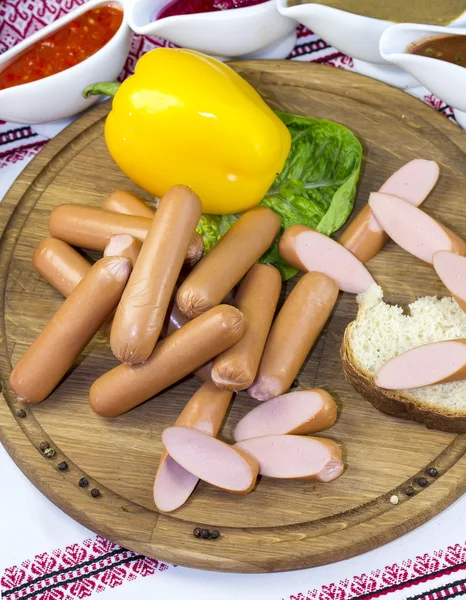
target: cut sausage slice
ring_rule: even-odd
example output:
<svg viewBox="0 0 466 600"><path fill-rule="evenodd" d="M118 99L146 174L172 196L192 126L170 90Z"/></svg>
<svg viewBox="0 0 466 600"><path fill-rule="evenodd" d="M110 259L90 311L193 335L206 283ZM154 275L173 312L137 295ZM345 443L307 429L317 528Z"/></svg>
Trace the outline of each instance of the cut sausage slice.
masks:
<svg viewBox="0 0 466 600"><path fill-rule="evenodd" d="M234 437L236 441L268 435L281 434L306 434L318 432L331 427L335 422L337 415L337 407L331 395L321 388L312 390L298 391L282 395L263 403L252 410L239 421L234 432Z"/></svg>
<svg viewBox="0 0 466 600"><path fill-rule="evenodd" d="M337 242L326 236L302 225L294 225L286 229L279 243L279 252L283 259L294 267L303 271L323 273L336 282L341 290L349 293L360 294L364 292L374 283L374 279L366 268L352 253Z"/></svg>
<svg viewBox="0 0 466 600"><path fill-rule="evenodd" d="M383 365L375 376L375 382L378 387L396 390L425 387L431 385L462 380L466 379L466 340L453 340L431 343L413 348L393 358Z"/></svg>
<svg viewBox="0 0 466 600"><path fill-rule="evenodd" d="M297 479L327 482L334 480L342 474L344 466L339 445L335 442L326 438L291 435L270 435L241 441L236 443L233 447L247 453L259 462L259 473L264 476L283 479Z"/></svg>
<svg viewBox="0 0 466 600"><path fill-rule="evenodd" d="M90 390L90 403L93 410L101 416L114 417L130 410L197 369L238 341L243 333L244 321L242 314L236 308L226 305L220 305L203 315L189 322L184 326L159 342L151 356L145 363L133 366L124 364L118 366L96 380Z"/></svg>
<svg viewBox="0 0 466 600"><path fill-rule="evenodd" d="M329 317L338 297L338 286L333 280L321 273L314 272L305 274L297 283L285 301L272 326L264 351L256 379L253 385L248 389L248 393L257 400L264 401L284 393L288 390L299 371Z"/></svg>
<svg viewBox="0 0 466 600"><path fill-rule="evenodd" d="M127 234L119 234L111 237L104 251L104 257L117 256L128 258L131 262L133 268L141 250L142 246L140 242Z"/></svg>
<svg viewBox="0 0 466 600"><path fill-rule="evenodd" d="M248 454L219 440L194 429L183 427L172 427L164 430L162 440L169 455L185 469L203 481L227 491L238 494L247 494L252 490L255 484L258 472L258 465L256 460Z"/></svg>
<svg viewBox="0 0 466 600"><path fill-rule="evenodd" d="M119 213L90 206L64 204L54 208L49 219L49 230L51 235L74 246L103 252L110 239L114 235L125 233L143 243L152 223L152 218ZM204 244L201 236L194 231L186 255L186 262L191 265L201 258L204 250Z"/></svg>
<svg viewBox="0 0 466 600"><path fill-rule="evenodd" d="M451 293L462 309L466 312L466 257L447 251L439 251L433 255L433 265L439 277Z"/></svg>
<svg viewBox="0 0 466 600"><path fill-rule="evenodd" d="M122 190L117 190L108 196L107 196L102 203L102 208L105 210L123 214L145 217L146 218L152 219L155 214L153 210L145 204L142 200L132 193Z"/></svg>
<svg viewBox="0 0 466 600"><path fill-rule="evenodd" d="M439 175L439 167L436 162L422 159L414 159L406 164L388 178L378 191L397 196L415 206L419 206L427 197L437 182ZM362 210L357 214L339 239L339 243L349 250L362 262L366 262L378 253L389 242L389 237L378 222L367 203Z"/></svg>
<svg viewBox="0 0 466 600"><path fill-rule="evenodd" d="M175 422L175 426L191 427L208 435L215 437L218 433L231 400L232 393L218 389L212 382L206 382L191 398ZM158 509L164 512L170 512L182 506L190 496L198 482L198 478L187 471L182 467L165 451L162 455L157 472L154 485L154 500Z"/></svg>
<svg viewBox="0 0 466 600"><path fill-rule="evenodd" d="M81 280L84 278L91 268L91 264L73 248L64 241L54 238L46 238L40 244L35 251L33 257L33 266L42 276L49 283L64 296L68 297Z"/></svg>
<svg viewBox="0 0 466 600"><path fill-rule="evenodd" d="M262 264L257 264L252 267L243 280L238 289L235 299L235 305L243 314L245 318L245 331L239 342L216 358L214 362L211 375L212 379L219 388L232 391L238 391L246 389L254 382L279 298L282 285L280 273L275 267Z"/></svg>
<svg viewBox="0 0 466 600"><path fill-rule="evenodd" d="M53 390L71 367L73 363L91 340L118 303L131 270L130 262L123 258L104 258L95 263L81 282L77 286L45 327L14 368L10 377L10 386L20 401L35 403L43 401Z"/></svg>
<svg viewBox="0 0 466 600"><path fill-rule="evenodd" d="M256 207L244 213L225 235L221 238L213 248L196 266L180 286L177 295L177 303L182 312L191 318L198 316L212 307L219 304L270 246L279 233L280 227L280 219L274 211L266 207Z"/></svg>
<svg viewBox="0 0 466 600"><path fill-rule="evenodd" d="M466 243L449 229L418 208L395 196L379 193L372 193L369 200L369 204L377 219L392 240L405 250L420 259L430 264L433 262L433 255L440 250L446 250L462 254L466 254Z"/></svg>
<svg viewBox="0 0 466 600"><path fill-rule="evenodd" d="M202 206L199 197L187 186L175 186L170 189L161 200L150 229L117 309L111 331L110 342L113 353L122 363L135 364L146 361L151 354L160 335L168 306L186 255L188 247L201 215Z"/></svg>

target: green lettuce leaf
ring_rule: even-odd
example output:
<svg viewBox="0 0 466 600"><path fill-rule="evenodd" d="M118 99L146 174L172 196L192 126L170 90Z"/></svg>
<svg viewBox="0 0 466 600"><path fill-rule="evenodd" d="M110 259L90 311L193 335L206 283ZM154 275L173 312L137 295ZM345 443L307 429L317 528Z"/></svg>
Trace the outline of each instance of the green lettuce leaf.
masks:
<svg viewBox="0 0 466 600"><path fill-rule="evenodd" d="M293 224L302 224L312 228L326 235L330 235L341 227L347 220L353 208L362 157L361 144L351 131L335 122L276 112L290 131L292 140L291 149L284 168L260 204L271 208L281 217L282 231ZM207 253L241 215L237 215L202 215L197 231L202 235ZM260 262L273 265L279 269L284 280L292 277L298 272L279 257L278 241L265 253Z"/></svg>

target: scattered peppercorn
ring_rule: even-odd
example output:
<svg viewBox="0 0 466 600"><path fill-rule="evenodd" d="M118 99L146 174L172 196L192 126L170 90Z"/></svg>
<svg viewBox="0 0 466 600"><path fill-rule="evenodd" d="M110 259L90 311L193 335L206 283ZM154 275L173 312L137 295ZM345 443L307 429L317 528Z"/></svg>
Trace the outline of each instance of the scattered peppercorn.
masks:
<svg viewBox="0 0 466 600"><path fill-rule="evenodd" d="M89 484L88 480L84 477L79 480L79 486L82 488L86 488Z"/></svg>
<svg viewBox="0 0 466 600"><path fill-rule="evenodd" d="M50 447L48 443L44 441L45 442L41 442L39 446L40 450L43 452Z"/></svg>
<svg viewBox="0 0 466 600"><path fill-rule="evenodd" d="M408 496L413 496L415 492L413 487L411 486L407 486L405 490L405 494Z"/></svg>
<svg viewBox="0 0 466 600"><path fill-rule="evenodd" d="M68 469L68 465L64 460L63 462L59 463L57 467L58 470L61 471L66 471Z"/></svg>
<svg viewBox="0 0 466 600"><path fill-rule="evenodd" d="M45 457L50 459L54 457L56 453L54 449L49 447L44 450L44 455Z"/></svg>
<svg viewBox="0 0 466 600"><path fill-rule="evenodd" d="M16 416L19 418L24 418L26 417L26 413L24 409L18 409L16 412Z"/></svg>
<svg viewBox="0 0 466 600"><path fill-rule="evenodd" d="M193 532L194 537L198 538L200 537L201 529L199 528L195 528Z"/></svg>
<svg viewBox="0 0 466 600"><path fill-rule="evenodd" d="M390 503L394 505L397 505L399 503L399 499L397 495L392 495L390 498Z"/></svg>
<svg viewBox="0 0 466 600"><path fill-rule="evenodd" d="M435 468L430 468L427 470L427 474L431 477L437 477L438 475L438 470Z"/></svg>
<svg viewBox="0 0 466 600"><path fill-rule="evenodd" d="M91 491L91 496L94 498L96 498L100 496L100 491L98 489L94 488Z"/></svg>
<svg viewBox="0 0 466 600"><path fill-rule="evenodd" d="M428 484L428 482L426 478L422 477L418 479L417 482L420 487L426 487Z"/></svg>
<svg viewBox="0 0 466 600"><path fill-rule="evenodd" d="M220 533L216 530L212 530L210 534L210 539L212 539L214 540L219 538L220 537Z"/></svg>
<svg viewBox="0 0 466 600"><path fill-rule="evenodd" d="M291 385L291 388L295 388L299 386L299 381L298 379L294 379Z"/></svg>
<svg viewBox="0 0 466 600"><path fill-rule="evenodd" d="M201 529L200 532L200 537L203 539L209 539L210 535L210 531L206 529Z"/></svg>

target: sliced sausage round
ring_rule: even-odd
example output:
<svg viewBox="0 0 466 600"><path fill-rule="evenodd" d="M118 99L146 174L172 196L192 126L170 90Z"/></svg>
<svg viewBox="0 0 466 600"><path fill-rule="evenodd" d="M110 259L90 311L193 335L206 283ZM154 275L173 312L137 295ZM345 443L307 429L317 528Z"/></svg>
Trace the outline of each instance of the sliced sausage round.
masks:
<svg viewBox="0 0 466 600"><path fill-rule="evenodd" d="M186 470L211 485L236 494L247 494L252 490L255 484L258 472L258 465L256 460L247 453L237 448L224 443L219 440L194 429L183 427L172 427L164 430L162 438L163 443L169 455Z"/></svg>
<svg viewBox="0 0 466 600"><path fill-rule="evenodd" d="M449 229L428 215L420 209L395 196L379 193L372 193L369 200L369 204L378 221L392 240L409 253L432 265L434 254L442 249L462 254L466 254L466 243Z"/></svg>
<svg viewBox="0 0 466 600"><path fill-rule="evenodd" d="M341 475L344 469L340 446L335 442L326 438L294 435L268 435L238 442L232 447L242 450L257 460L259 464L259 473L264 476L283 479L297 479L327 482L334 480Z"/></svg>
<svg viewBox="0 0 466 600"><path fill-rule="evenodd" d="M378 387L397 390L423 387L431 385L462 380L466 379L466 340L452 340L430 343L416 347L396 356L383 365L375 375L375 383Z"/></svg>
<svg viewBox="0 0 466 600"><path fill-rule="evenodd" d="M268 435L281 434L306 434L318 432L331 427L335 422L337 415L337 407L333 398L329 393L321 389L315 389L292 392L271 399L257 406L242 418L237 425L234 432L234 437L236 441Z"/></svg>
<svg viewBox="0 0 466 600"><path fill-rule="evenodd" d="M336 282L341 290L349 293L360 294L366 291L370 285L374 283L374 279L364 265L348 250L337 242L326 236L303 225L294 225L286 229L279 243L279 252L283 259L294 267L302 271L323 273Z"/></svg>

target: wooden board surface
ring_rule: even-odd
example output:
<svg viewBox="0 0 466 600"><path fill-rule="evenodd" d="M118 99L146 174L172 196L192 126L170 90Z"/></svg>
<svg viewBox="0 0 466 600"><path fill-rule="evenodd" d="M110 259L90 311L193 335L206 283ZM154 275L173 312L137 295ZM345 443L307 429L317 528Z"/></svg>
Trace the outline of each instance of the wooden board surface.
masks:
<svg viewBox="0 0 466 600"><path fill-rule="evenodd" d="M0 244L0 370L5 398L0 401L0 436L14 460L39 489L74 519L123 546L179 565L236 572L263 572L296 569L329 563L359 554L402 535L440 512L466 490L466 436L430 431L420 425L383 416L357 394L345 380L338 355L344 328L357 312L353 295L342 294L327 327L311 353L299 380L302 387L323 387L333 394L340 408L338 423L325 435L341 442L347 467L342 477L329 484L263 479L248 497L236 497L201 483L186 505L171 515L158 514L152 502L152 485L161 450L161 431L172 423L198 385L192 377L118 419L108 420L97 417L88 406L88 388L99 375L116 365L105 336L99 333L83 354L73 370L48 400L32 408L25 406L26 418L19 418L15 412L21 407L6 383L12 367L63 300L31 267L32 251L47 234L47 220L52 208L62 203L83 203L98 206L106 195L117 188L128 189L149 200L112 162L102 137L109 103L91 110L51 141L23 172L5 198L0 209L2 233ZM441 179L425 206L426 211L466 238L466 135L439 114L406 94L375 81L334 68L287 62L243 62L235 65L274 108L320 118L330 118L351 128L364 145L364 162L357 197L358 208L401 164L418 157L437 160L441 168ZM390 243L368 266L391 302L408 303L419 295L447 293L431 269ZM235 399L220 435L231 442L233 425L256 403L243 393ZM193 537L194 527L219 530L220 539L207 541ZM429 485L422 489L416 482L431 465L438 469L438 478L427 477ZM46 440L57 453L51 460L43 456L38 446ZM66 472L56 470L63 459L70 465ZM84 476L91 482L84 490L77 483ZM405 495L406 486L414 486L414 497ZM92 487L101 490L100 498L90 496ZM393 494L400 496L398 506L389 502Z"/></svg>

